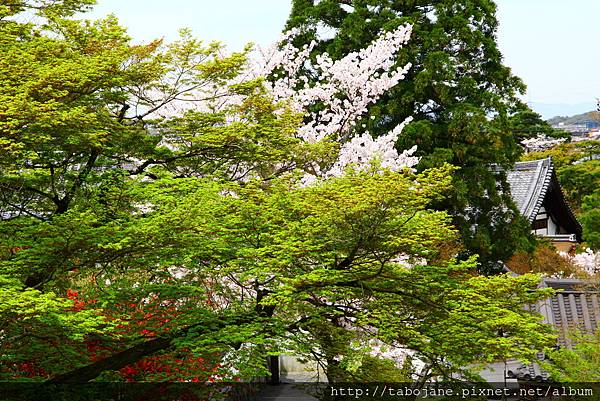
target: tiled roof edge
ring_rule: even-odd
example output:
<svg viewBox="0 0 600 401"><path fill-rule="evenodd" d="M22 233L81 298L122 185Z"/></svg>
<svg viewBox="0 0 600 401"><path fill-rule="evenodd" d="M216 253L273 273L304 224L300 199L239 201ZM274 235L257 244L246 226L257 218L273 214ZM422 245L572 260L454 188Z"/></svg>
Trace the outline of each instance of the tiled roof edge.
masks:
<svg viewBox="0 0 600 401"><path fill-rule="evenodd" d="M546 159L542 159L537 161L540 169L543 169L539 173L544 175L542 186L533 208L528 216L526 216L529 222L533 222L538 213L540 208L541 208L547 193L551 185L554 172L554 166L551 158L549 157Z"/></svg>

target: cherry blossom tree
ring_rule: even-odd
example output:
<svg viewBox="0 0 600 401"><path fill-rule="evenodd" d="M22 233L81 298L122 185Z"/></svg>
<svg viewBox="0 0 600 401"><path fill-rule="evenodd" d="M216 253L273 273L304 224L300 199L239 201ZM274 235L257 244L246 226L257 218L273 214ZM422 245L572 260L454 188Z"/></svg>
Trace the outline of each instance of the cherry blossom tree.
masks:
<svg viewBox="0 0 600 401"><path fill-rule="evenodd" d="M299 166L307 172L303 180L305 184L321 177L340 176L347 167L358 169L371 168L375 163L381 168L396 171L415 166L420 159L413 157L416 147L400 152L396 148L396 142L404 126L410 122L408 118L384 136L374 139L360 122L367 111L367 107L400 82L411 65L395 66L397 53L410 38L412 26L404 25L392 31L383 33L366 48L334 61L326 54L319 55L313 62L310 57L314 42L300 49L293 47L292 40L302 32L298 28L285 33L280 40L271 46L249 54L245 62L240 62L240 54L229 54L222 48L214 49L212 56L222 62L239 64L239 70L228 79L216 80L207 84L205 79L197 84L178 89L182 94L175 96L169 84L169 92L164 93L154 87L146 93L152 116L166 118L166 125L173 121L175 129L162 131L172 133L164 136L159 144L182 154L190 147L186 141L182 141L181 130L182 115L197 119L199 115L219 112L227 114L227 124L241 121L243 117L238 111L249 99L248 92L238 89L252 87L252 82L260 82L268 95L280 107L279 114L289 110L302 116L302 122L295 131L294 136L309 146L326 145L338 155L325 163L322 159L300 166L287 160L280 160L275 171L286 171ZM237 164L230 169L234 178L247 180L253 177L254 166ZM189 54L184 60L189 69L196 68L208 57L204 51ZM173 73L172 81L186 82L191 79L185 75ZM174 44L179 52L187 47L181 43ZM185 40L190 41L189 32L183 32ZM299 75L301 71L308 71L310 77ZM145 162L137 160L134 164L143 166Z"/></svg>
<svg viewBox="0 0 600 401"><path fill-rule="evenodd" d="M318 55L313 63L309 57L315 45L314 41L300 49L293 47L292 40L300 33L300 29L293 29L284 34L281 40L269 48L259 50L260 58L252 64L255 76L274 77L264 81L276 102L283 102L304 115L303 125L298 129L298 136L309 143L324 141L339 141L341 146L337 160L326 172L314 166L315 175L340 176L347 166L363 168L377 161L381 168L388 168L393 171L415 166L420 159L411 156L417 151L414 147L399 154L394 146L404 126L410 122L410 117L385 135L375 139L364 129L366 125L359 126L359 121L367 113L367 108L404 78L411 64L399 68L395 66L397 53L410 38L412 26L404 25L395 30L383 33L367 47L335 61L326 53ZM303 70L311 74L311 79L304 75L298 75Z"/></svg>
<svg viewBox="0 0 600 401"><path fill-rule="evenodd" d="M536 137L523 140L521 143L527 151L540 151L548 149L565 142L566 138L552 138L545 135L540 135Z"/></svg>
<svg viewBox="0 0 600 401"><path fill-rule="evenodd" d="M560 255L566 258L585 272L590 275L593 276L600 272L600 252L594 252L592 249L588 248L583 252L572 255L562 252L561 251Z"/></svg>

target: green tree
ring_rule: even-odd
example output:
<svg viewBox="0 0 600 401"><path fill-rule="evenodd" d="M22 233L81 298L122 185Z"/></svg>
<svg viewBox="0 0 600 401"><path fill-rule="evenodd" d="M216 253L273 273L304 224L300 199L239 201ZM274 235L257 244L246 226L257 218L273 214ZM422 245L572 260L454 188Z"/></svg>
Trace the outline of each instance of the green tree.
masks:
<svg viewBox="0 0 600 401"><path fill-rule="evenodd" d="M390 362L372 361L367 344L374 339L415 349L427 365L422 377L448 376L466 366L509 357L527 358L553 338L537 316L521 307L549 295L546 290L536 291L537 277L474 277L476 258L454 261L458 240L447 213L431 208L451 191L453 168L445 164L419 172L354 171L307 186L301 184L305 165L331 162L339 143L306 144L296 136L302 116L272 102L259 80L229 82L239 76L246 57L242 52L223 57L217 44L205 46L187 35L169 47L158 42L134 47L113 17L94 23L69 19L71 13L89 2L65 1L31 2L0 8L8 18L0 19L0 55L0 98L0 174L2 218L0 222L0 363L1 378L22 377L24 367L13 362L27 362L30 379L78 383L107 377L149 356L175 359L183 353L218 358L225 367L219 372L228 378L234 366L245 379L264 372L264 356L288 349L326 361L331 380L369 377L368 366L390 367ZM19 23L18 13L26 9L44 18L40 25ZM186 94L206 107L189 109Z"/></svg>
<svg viewBox="0 0 600 401"><path fill-rule="evenodd" d="M570 332L569 339L573 344L572 347L565 347L547 352L547 361L542 365L551 375L552 379L564 383L595 383L600 382L600 340L598 331L592 334L587 334L580 331Z"/></svg>
<svg viewBox="0 0 600 401"><path fill-rule="evenodd" d="M504 177L489 170L492 163L508 168L518 159L519 147L511 130L510 113L527 108L515 96L525 89L521 80L512 75L510 69L502 64L502 57L496 43L496 5L492 0L464 1L445 0L427 1L354 0L350 1L328 0L321 1L295 0L286 28L301 27L306 31L298 40L304 42L317 39L315 54L325 52L337 59L364 46L381 32L392 29L403 23L413 23L413 37L398 57L399 64L413 63L406 78L371 108L364 123L369 131L378 134L386 133L410 115L415 119L405 130L397 145L403 150L417 144L422 169L448 162L461 168L455 175L452 195L438 206L450 212L469 253L480 255L484 271L491 272L499 268L498 261L505 260L517 249L529 248L528 227L522 220L512 204ZM319 32L328 32L323 39L319 39Z"/></svg>
<svg viewBox="0 0 600 401"><path fill-rule="evenodd" d="M580 216L583 228L583 236L585 241L593 250L600 250L600 190L596 190L593 194L585 197L583 202L582 213Z"/></svg>
<svg viewBox="0 0 600 401"><path fill-rule="evenodd" d="M564 167L572 164L577 161L592 160L596 155L600 154L600 142L591 140L587 141L562 143L551 148L541 151L530 152L522 156L522 161L534 160L551 157L554 165L558 171Z"/></svg>
<svg viewBox="0 0 600 401"><path fill-rule="evenodd" d="M560 168L557 173L561 184L572 207L580 213L585 197L600 191L600 160L588 160Z"/></svg>
<svg viewBox="0 0 600 401"><path fill-rule="evenodd" d="M534 138L541 135L553 138L563 138L568 139L570 138L570 134L564 131L554 128L547 122L542 119L541 115L531 110L527 107L524 108L511 115L509 119L512 131L519 142L524 139Z"/></svg>
<svg viewBox="0 0 600 401"><path fill-rule="evenodd" d="M111 322L120 315L106 315L97 296L92 311L74 310L66 295L71 287L83 287L83 294L93 294L90 283L78 277L94 277L107 267L128 270L118 255L138 221L137 202L144 202L128 190L138 179L156 177L150 170L157 165L164 174L174 170L180 175L225 169L242 163L258 169L298 142L289 137L289 120L294 127L297 117L289 113L274 118L270 129L266 121L260 125L263 130L252 129L263 115L273 116L264 100L245 107L246 123L223 125L236 111L227 114L209 100L223 96L213 88L219 88L231 95L253 92L258 83L247 82L244 87L227 87L220 84L236 75L245 59L243 52L221 57L219 44L204 46L184 32L181 41L165 47L159 40L146 45L133 45L114 17L95 22L74 20L72 15L94 3L88 0L40 1L32 0L0 5L0 116L0 213L0 236L2 291L2 336L3 360L13 361L26 360L38 362L47 376L90 361L80 354L84 334L105 339L117 350L143 338L139 333L123 337ZM160 113L185 98L187 94L206 88L212 94L204 99L212 111L194 115L195 128L205 133L200 138L192 132L172 131L176 125L187 123L183 119L171 121L169 126L162 127ZM133 267L125 276L131 285L140 274ZM274 142L285 137L289 147ZM148 250L151 241L139 247ZM14 308L14 302L22 304L22 308ZM132 314L123 312L127 320Z"/></svg>
<svg viewBox="0 0 600 401"><path fill-rule="evenodd" d="M93 193L98 196L119 196L110 192L123 185L127 176L138 176L154 165L164 165L171 169L179 168L182 161L230 147L234 137L217 142L201 137L207 142L185 141L185 146L168 146L169 134L157 135L158 113L190 92L231 78L245 58L240 52L225 58L218 57L219 45L214 43L204 47L184 32L182 40L166 48L158 41L145 45L132 45L129 38L114 17L95 22L73 20L68 18L71 13L90 3L86 1L43 2L25 1L0 9L6 18L1 19L0 42L2 77L0 81L0 128L1 210L5 216L26 216L47 222L77 206L85 206L87 197ZM36 287L49 280L62 265L50 261L47 267L38 267L37 271L24 270L27 285ZM106 218L118 219L129 213L127 199L121 199L121 204L106 212ZM40 24L21 24L19 16L25 10L38 13L43 18ZM217 115L205 124L220 124ZM218 168L219 160L206 168Z"/></svg>
<svg viewBox="0 0 600 401"><path fill-rule="evenodd" d="M417 351L419 358L427 362L422 381L439 376L447 378L468 366L511 357L530 359L536 350L550 342L549 327L540 326L539 317L520 307L548 295L546 291L531 291L537 286L537 277L473 277L475 261L455 263L443 254L448 239L455 236L445 213L427 209L431 200L440 197L450 184L449 171L433 170L417 175L359 173L327 181L314 187L297 188L297 179L279 179L242 185L195 178L165 178L130 189L155 208L125 223L98 225L97 212L68 212L49 225L37 224L16 238L20 242L30 241L30 246L2 265L9 271L36 264L44 254L60 254L71 263L77 263L78 271L56 276L54 286L73 286L97 303L88 306L93 310L99 305L135 327L132 333L99 337L104 341L116 343L121 352L107 353L106 358L95 362L80 356L67 365L55 363L46 372L62 382L90 381L107 370L119 370L145 356L186 349L195 354L236 355L235 366L251 377L261 359L270 352L291 351L311 355L326 363L328 376L333 382L365 377L359 368L369 361L369 341L376 338L386 344L398 344ZM83 342L63 341L52 347L43 336L32 339L37 345L27 355L45 361L65 353L76 354ZM177 305L169 320L148 333L142 316L148 300L165 307ZM173 267L186 269L187 274L177 279L168 273ZM120 312L124 303L140 311L138 316ZM25 344L12 338L9 349L22 350ZM250 354L235 353L242 343L250 347ZM409 254L405 262L415 266L409 268L394 259ZM48 239L34 244L30 236L42 236ZM75 238L85 239L76 247L72 246Z"/></svg>
<svg viewBox="0 0 600 401"><path fill-rule="evenodd" d="M102 315L100 310L87 310L73 313L74 302L51 291L42 292L38 290L26 287L16 278L3 271L0 275L0 321L2 325L2 351L0 355L0 379L17 378L28 373L32 376L42 376L64 363L65 354L55 353L46 353L53 347L68 342L80 342L91 336L100 336L112 334L117 323L108 321ZM43 359L38 359L41 355L45 355ZM31 363L35 359L35 364Z"/></svg>

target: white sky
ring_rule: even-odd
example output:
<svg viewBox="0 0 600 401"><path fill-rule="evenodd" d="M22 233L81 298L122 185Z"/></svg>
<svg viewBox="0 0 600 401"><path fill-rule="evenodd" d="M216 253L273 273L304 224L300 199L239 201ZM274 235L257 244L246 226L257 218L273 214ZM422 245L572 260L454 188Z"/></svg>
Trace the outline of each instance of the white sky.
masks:
<svg viewBox="0 0 600 401"><path fill-rule="evenodd" d="M546 109L566 110L563 114L587 111L594 107L595 97L600 97L600 54L598 50L598 19L600 15L600 0L573 0L567 3L562 0L497 0L500 26L498 37L501 50L505 57L505 62L528 86L528 93L525 100L531 101L534 109L550 118L555 112ZM220 40L234 50L241 49L248 41L267 46L278 38L291 8L291 0L99 0L91 17L95 18L111 13L115 13L135 40L146 41L162 37L168 40L176 39L178 29L184 27L191 28L196 36L204 40Z"/></svg>
<svg viewBox="0 0 600 401"><path fill-rule="evenodd" d="M562 0L496 0L499 8L498 17L500 23L499 38L500 48L504 55L506 64L510 66L515 74L523 79L528 87L527 99L537 103L552 103L574 105L586 104L581 111L590 111L594 106L596 97L600 97L600 58L598 36L600 9L600 0L573 0L569 2Z"/></svg>

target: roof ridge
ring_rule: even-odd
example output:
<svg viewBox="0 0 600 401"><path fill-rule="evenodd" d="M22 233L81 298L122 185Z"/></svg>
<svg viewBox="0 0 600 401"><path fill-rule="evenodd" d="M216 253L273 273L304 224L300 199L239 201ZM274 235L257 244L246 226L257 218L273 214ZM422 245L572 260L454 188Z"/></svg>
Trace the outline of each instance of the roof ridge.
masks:
<svg viewBox="0 0 600 401"><path fill-rule="evenodd" d="M551 185L554 172L554 166L551 157L545 159L541 159L540 168L547 167L542 185L540 192L533 209L531 215L530 221L532 221L538 213L543 204L544 200L549 189Z"/></svg>

